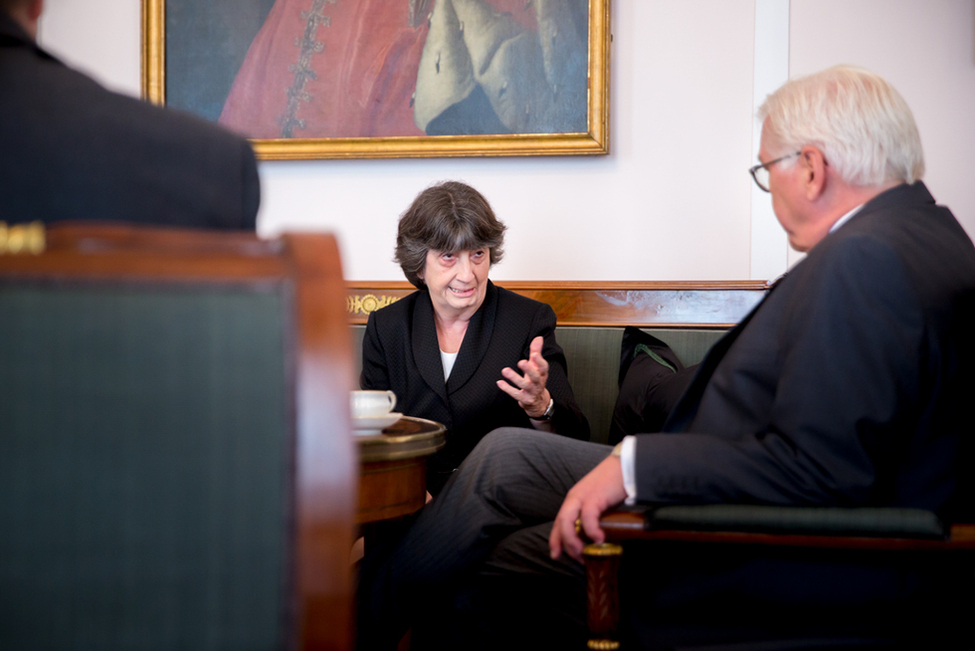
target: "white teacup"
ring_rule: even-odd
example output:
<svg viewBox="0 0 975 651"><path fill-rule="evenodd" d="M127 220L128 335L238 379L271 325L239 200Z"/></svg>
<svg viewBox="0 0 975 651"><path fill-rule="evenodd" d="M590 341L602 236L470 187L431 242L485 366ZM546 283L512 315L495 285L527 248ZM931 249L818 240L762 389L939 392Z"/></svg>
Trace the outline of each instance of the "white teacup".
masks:
<svg viewBox="0 0 975 651"><path fill-rule="evenodd" d="M351 408L353 418L375 418L384 416L390 413L396 404L397 397L392 391L370 390L351 391Z"/></svg>

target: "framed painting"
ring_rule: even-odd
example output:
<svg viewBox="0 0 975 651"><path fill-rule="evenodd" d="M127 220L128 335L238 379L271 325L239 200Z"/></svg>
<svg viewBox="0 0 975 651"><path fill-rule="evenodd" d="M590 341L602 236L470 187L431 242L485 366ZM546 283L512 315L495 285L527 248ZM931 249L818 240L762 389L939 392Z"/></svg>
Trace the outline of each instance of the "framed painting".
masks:
<svg viewBox="0 0 975 651"><path fill-rule="evenodd" d="M208 0L143 0L143 95L151 101L196 113L250 138L260 159L368 158L551 155L595 155L608 153L609 0Z"/></svg>

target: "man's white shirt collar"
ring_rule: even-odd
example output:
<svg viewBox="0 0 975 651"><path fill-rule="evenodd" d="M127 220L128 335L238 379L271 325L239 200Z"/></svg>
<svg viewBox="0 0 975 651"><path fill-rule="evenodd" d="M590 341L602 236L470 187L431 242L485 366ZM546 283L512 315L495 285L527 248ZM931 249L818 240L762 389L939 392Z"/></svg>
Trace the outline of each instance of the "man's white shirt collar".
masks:
<svg viewBox="0 0 975 651"><path fill-rule="evenodd" d="M857 213L860 211L865 204L860 204L851 210L836 221L829 230L829 233L833 233L838 229Z"/></svg>

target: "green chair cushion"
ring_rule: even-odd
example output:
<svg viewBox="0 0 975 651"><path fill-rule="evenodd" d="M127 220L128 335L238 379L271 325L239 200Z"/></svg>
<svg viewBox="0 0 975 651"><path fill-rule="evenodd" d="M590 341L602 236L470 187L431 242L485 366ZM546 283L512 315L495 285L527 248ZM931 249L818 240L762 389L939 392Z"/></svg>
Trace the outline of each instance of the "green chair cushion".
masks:
<svg viewBox="0 0 975 651"><path fill-rule="evenodd" d="M646 526L651 530L743 531L747 532L921 538L944 538L947 534L945 526L933 512L917 509L899 508L786 507L758 505L701 505L697 506L661 506L647 513Z"/></svg>

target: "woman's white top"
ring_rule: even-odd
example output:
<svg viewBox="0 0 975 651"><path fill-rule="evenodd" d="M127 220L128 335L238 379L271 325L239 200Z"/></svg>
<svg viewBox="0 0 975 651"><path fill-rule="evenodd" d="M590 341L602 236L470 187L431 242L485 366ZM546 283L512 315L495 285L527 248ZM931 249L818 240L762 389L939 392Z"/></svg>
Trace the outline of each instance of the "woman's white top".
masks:
<svg viewBox="0 0 975 651"><path fill-rule="evenodd" d="M453 353L448 353L441 350L440 352L444 373L445 382L449 376L458 354L457 352Z"/></svg>

